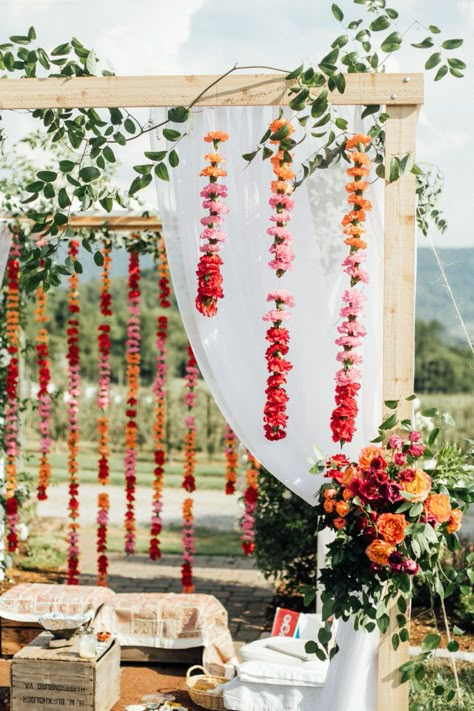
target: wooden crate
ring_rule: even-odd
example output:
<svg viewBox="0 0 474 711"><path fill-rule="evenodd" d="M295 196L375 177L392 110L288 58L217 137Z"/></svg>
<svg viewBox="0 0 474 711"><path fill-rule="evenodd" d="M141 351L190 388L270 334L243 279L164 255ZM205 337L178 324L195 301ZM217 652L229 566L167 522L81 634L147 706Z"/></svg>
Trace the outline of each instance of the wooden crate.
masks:
<svg viewBox="0 0 474 711"><path fill-rule="evenodd" d="M73 646L56 649L49 649L50 634L44 631L31 643L16 654L11 663L11 711L34 711L50 707L88 711L109 711L119 698L120 688L120 647L115 639L111 645L101 656L91 660L80 659L78 651L79 639L75 640Z"/></svg>
<svg viewBox="0 0 474 711"><path fill-rule="evenodd" d="M43 629L39 624L32 622L22 622L0 618L0 656L4 657L13 656L37 637Z"/></svg>

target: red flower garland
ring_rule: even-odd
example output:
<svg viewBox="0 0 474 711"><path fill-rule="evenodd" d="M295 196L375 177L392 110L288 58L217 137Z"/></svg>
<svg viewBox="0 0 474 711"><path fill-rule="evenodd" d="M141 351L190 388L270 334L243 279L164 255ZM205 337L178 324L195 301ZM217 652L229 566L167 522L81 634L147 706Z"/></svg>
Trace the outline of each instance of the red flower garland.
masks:
<svg viewBox="0 0 474 711"><path fill-rule="evenodd" d="M79 411L80 383L79 321L76 316L80 313L79 294L78 288L79 280L78 274L74 271L68 279L69 286L68 293L68 308L70 315L67 326L68 391L69 395L68 408L68 432L67 439L68 453L69 497L68 503L70 523L68 524L67 541L68 548L67 557L67 584L79 584L79 501L78 497L79 491L78 464L77 460L79 437ZM73 262L77 260L79 249L79 242L75 240L70 240L68 253Z"/></svg>
<svg viewBox="0 0 474 711"><path fill-rule="evenodd" d="M109 480L109 458L110 424L107 412L110 404L110 376L111 372L110 359L110 324L107 319L112 315L112 303L110 289L111 242L105 239L102 249L103 265L101 275L100 312L103 318L98 327L99 381L97 404L101 414L97 419L98 441L98 483L105 487ZM96 543L98 556L97 561L97 585L107 585L108 562L107 549L108 515L110 504L108 493L100 492L97 499L97 520Z"/></svg>
<svg viewBox="0 0 474 711"><path fill-rule="evenodd" d="M225 476L226 480L225 487L225 495L231 495L235 493L235 487L237 479L238 467L238 439L230 426L226 422L224 433L224 450L226 461L226 467Z"/></svg>
<svg viewBox="0 0 474 711"><path fill-rule="evenodd" d="M290 335L288 329L282 326L282 322L290 318L290 314L284 310L285 306L292 307L295 301L289 292L282 290L274 290L267 295L267 302L275 301L275 307L266 313L263 319L272 323L266 334L266 339L270 344L266 351L267 368L269 375L267 380L266 401L264 408L264 433L267 440L278 440L286 437L286 428L288 417L286 413L288 398L285 388L286 376L292 365L284 356L288 353ZM292 266L294 255L291 247L292 237L287 227L294 204L290 196L294 189L292 181L296 174L291 170L292 156L287 147L287 142L294 129L287 119L275 119L269 126L274 137L270 142L279 144L271 161L276 180L271 183L272 196L269 201L270 206L277 212L269 219L274 223L266 232L274 239L269 251L273 255L269 265L280 279Z"/></svg>
<svg viewBox="0 0 474 711"><path fill-rule="evenodd" d="M205 316L212 317L217 314L217 301L224 296L222 285L223 279L220 270L223 262L218 253L226 240L226 235L221 229L224 219L224 215L228 213L230 209L219 199L227 197L227 189L225 185L217 182L219 177L225 177L228 173L218 165L225 161L218 151L220 143L228 140L228 134L222 131L210 131L204 138L204 142L213 143L214 152L204 157L211 164L200 171L200 176L209 177L209 182L199 195L204 198L202 205L210 213L199 220L204 227L199 238L205 241L199 249L203 253L200 258L196 274L198 278L197 296L195 302L197 310Z"/></svg>
<svg viewBox="0 0 474 711"><path fill-rule="evenodd" d="M39 388L37 396L38 400L40 443L40 456L37 491L37 500L47 500L47 489L51 476L51 465L49 459L51 444L51 433L50 429L51 417L51 399L48 388L51 381L49 354L49 336L46 325L49 321L47 313L47 293L39 285L36 291L35 319L39 327L36 333L36 346L38 373Z"/></svg>
<svg viewBox="0 0 474 711"><path fill-rule="evenodd" d="M150 532L149 555L153 561L161 558L160 542L159 538L162 528L162 521L161 517L164 468L166 457L165 439L166 435L166 381L168 368L167 363L167 347L166 349L168 321L167 316L159 315L157 321L156 346L157 350L156 365L156 373L153 388L155 403L153 432L154 438L154 473L153 492L152 515ZM170 307L170 289L168 265L164 240L161 236L158 243L159 303L164 310Z"/></svg>
<svg viewBox="0 0 474 711"><path fill-rule="evenodd" d="M195 484L196 436L196 421L193 412L196 402L196 395L195 391L199 370L191 347L188 343L188 360L186 365L185 382L185 392L184 399L188 413L185 419L186 430L184 444L184 473L182 485L187 492L192 493L196 488ZM195 549L194 538L193 499L189 497L184 500L182 505L183 525L182 537L183 547L182 582L182 591L186 593L194 592L192 573L193 554Z"/></svg>
<svg viewBox="0 0 474 711"><path fill-rule="evenodd" d="M18 510L18 502L16 497L17 483L17 459L19 452L18 439L19 415L18 389L19 375L19 341L20 319L20 294L19 285L21 252L18 234L14 231L7 266L6 323L6 338L9 357L6 376L5 448L6 452L6 494L7 548L9 552L17 551L18 539L18 534L17 530L19 517Z"/></svg>
<svg viewBox="0 0 474 711"><path fill-rule="evenodd" d="M255 518L258 496L258 478L260 466L259 462L247 451L248 461L246 475L246 488L244 492L244 499L245 511L241 521L241 527L242 531L241 538L241 544L243 552L247 556L252 554L255 548Z"/></svg>
<svg viewBox="0 0 474 711"><path fill-rule="evenodd" d="M344 243L350 247L349 255L343 262L344 271L350 276L350 289L346 290L342 297L343 305L339 313L344 320L338 328L339 336L335 343L342 348L336 358L343 366L336 374L335 400L336 406L332 413L330 423L333 441L343 444L351 441L355 430L355 420L358 413L357 395L360 388L361 371L356 367L363 359L353 351L360 345L367 329L357 319L363 308L365 297L358 286L368 282L368 275L361 266L365 259L366 242L362 237L366 232L362 225L366 218L366 212L372 209L371 203L362 196L369 185L363 178L370 173L370 160L365 151L372 140L369 136L357 134L346 142L347 157L355 164L345 172L354 179L346 187L351 208L342 220L343 232L346 236Z"/></svg>
<svg viewBox="0 0 474 711"><path fill-rule="evenodd" d="M136 462L138 446L137 435L137 411L139 387L140 365L140 323L139 319L140 307L140 274L139 251L132 248L129 254L128 287L128 303L129 317L127 323L126 357L127 367L126 375L127 379L127 408L126 412L127 420L125 431L126 446L124 463L126 486L125 543L125 553L130 554L135 553L136 537L135 504L136 472Z"/></svg>

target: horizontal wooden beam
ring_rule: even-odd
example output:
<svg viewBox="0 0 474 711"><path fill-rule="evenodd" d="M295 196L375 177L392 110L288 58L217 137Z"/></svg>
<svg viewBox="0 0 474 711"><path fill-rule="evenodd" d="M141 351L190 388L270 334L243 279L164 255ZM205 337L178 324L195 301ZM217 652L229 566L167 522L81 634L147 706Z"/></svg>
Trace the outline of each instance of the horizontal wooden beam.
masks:
<svg viewBox="0 0 474 711"><path fill-rule="evenodd" d="M70 217L66 226L76 230L87 229L92 231L106 228L111 231L120 232L140 232L142 231L161 232L162 228L162 223L157 217L129 216L87 215L75 215ZM22 217L16 218L12 218L6 215L0 215L0 220L8 220L17 219L21 222L30 222L29 218Z"/></svg>
<svg viewBox="0 0 474 711"><path fill-rule="evenodd" d="M219 76L205 75L184 76L79 77L67 78L45 78L1 79L0 84L0 109L149 107L188 106L202 92L217 80ZM335 105L355 105L374 104L391 105L423 103L423 74L372 74L347 74L345 93L331 92L331 102ZM198 102L200 106L238 105L283 105L287 103L288 92L291 82L286 82L283 75L267 74L240 75L236 73L226 76L203 96Z"/></svg>

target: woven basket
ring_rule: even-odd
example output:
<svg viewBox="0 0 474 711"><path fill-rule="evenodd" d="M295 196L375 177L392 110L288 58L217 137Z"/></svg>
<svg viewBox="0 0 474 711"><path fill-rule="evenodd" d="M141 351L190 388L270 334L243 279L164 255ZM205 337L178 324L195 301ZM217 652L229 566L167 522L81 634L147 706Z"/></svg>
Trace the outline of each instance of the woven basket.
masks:
<svg viewBox="0 0 474 711"><path fill-rule="evenodd" d="M212 694L207 690L195 688L199 682L209 684L213 688L228 681L225 677L216 676L208 674L202 666L196 665L188 669L186 675L186 686L189 694L194 703L212 711L225 711L223 693L217 694ZM198 675L190 676L195 670L199 670L204 673Z"/></svg>

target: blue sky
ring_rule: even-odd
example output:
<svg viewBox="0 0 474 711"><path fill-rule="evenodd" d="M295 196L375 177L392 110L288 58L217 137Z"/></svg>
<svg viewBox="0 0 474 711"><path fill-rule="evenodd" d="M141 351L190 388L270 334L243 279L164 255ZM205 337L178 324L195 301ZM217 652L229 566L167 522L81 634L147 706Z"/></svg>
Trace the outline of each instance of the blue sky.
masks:
<svg viewBox="0 0 474 711"><path fill-rule="evenodd" d="M303 62L316 62L326 53L329 43L342 31L330 12L331 0L175 0L42 0L0 0L1 31L0 42L10 35L24 33L31 24L35 26L40 44L51 48L75 35L107 62L116 73L124 75L222 73L234 65L267 65L291 69ZM418 160L438 164L444 172L446 183L443 204L449 223L448 232L442 237L432 234L437 244L451 247L474 246L474 236L468 213L473 201L470 155L472 141L470 131L474 121L472 67L472 43L454 53L471 66L464 80L448 78L434 85L431 74L426 76L426 100L418 124ZM445 37L472 37L474 26L474 0L393 0L392 4L400 13L400 31L415 20L440 26ZM427 54L409 48L393 58L387 69L394 71L421 71ZM364 9L348 0L338 0L348 20L363 15ZM409 36L414 43L427 35L425 29L414 27ZM16 117L15 122L26 129L26 119Z"/></svg>

